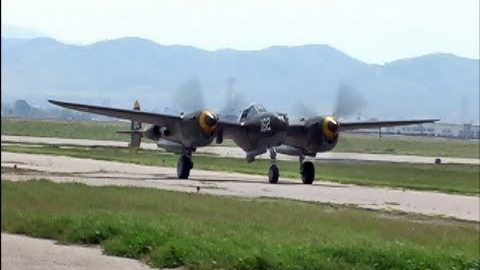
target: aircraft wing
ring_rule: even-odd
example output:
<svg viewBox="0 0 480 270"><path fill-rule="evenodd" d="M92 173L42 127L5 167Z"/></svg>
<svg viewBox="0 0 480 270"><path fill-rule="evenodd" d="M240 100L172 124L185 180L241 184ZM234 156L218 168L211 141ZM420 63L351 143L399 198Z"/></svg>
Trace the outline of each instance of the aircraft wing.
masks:
<svg viewBox="0 0 480 270"><path fill-rule="evenodd" d="M182 119L180 116L162 114L132 110L123 109L82 104L65 102L61 101L49 100L50 103L66 108L75 110L107 116L123 119L127 119L151 124L162 125L169 125L178 121Z"/></svg>
<svg viewBox="0 0 480 270"><path fill-rule="evenodd" d="M222 131L223 135L227 137L227 138L231 138L235 134L239 132L243 129L243 125L240 123L235 121L231 121L225 120L220 119L218 123L219 125L219 127Z"/></svg>
<svg viewBox="0 0 480 270"><path fill-rule="evenodd" d="M340 131L345 131L357 129L368 129L386 127L409 125L415 124L432 123L440 120L438 119L421 119L419 120L412 120L390 121L378 121L356 122L340 122Z"/></svg>

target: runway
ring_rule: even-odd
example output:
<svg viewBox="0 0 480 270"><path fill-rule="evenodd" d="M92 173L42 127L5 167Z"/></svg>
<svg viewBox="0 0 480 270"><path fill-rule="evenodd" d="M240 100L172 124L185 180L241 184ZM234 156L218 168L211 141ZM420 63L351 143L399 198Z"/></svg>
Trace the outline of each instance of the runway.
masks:
<svg viewBox="0 0 480 270"><path fill-rule="evenodd" d="M104 185L137 186L189 192L197 192L197 187L201 187L199 192L216 195L227 195L254 198L262 197L295 199L296 200L359 206L360 208L394 210L419 214L450 217L465 220L480 222L480 198L476 196L468 196L425 191L415 191L398 189L348 185L329 182L317 182L312 185L304 185L297 179L281 179L279 184L273 185L268 183L266 176L262 176L200 170L193 169L189 180L180 180L176 178L176 168L157 167L68 157L1 152L2 166L2 180L20 181L35 178L47 178L57 182L68 182L75 181L97 186Z"/></svg>
<svg viewBox="0 0 480 270"><path fill-rule="evenodd" d="M333 152L328 152L324 153L318 153L315 159L318 160L355 160L360 161L383 162L408 163L413 163L434 164L436 158L440 158L443 163L467 164L480 165L480 159L470 158L440 157L405 155L377 154L351 153ZM1 135L1 141L8 143L21 143L63 145L90 146L121 147L127 147L128 143L119 141L94 140L78 139L53 138L41 137L15 136ZM197 153L202 153L215 154L224 157L245 158L245 152L241 149L237 147L206 146L197 149ZM155 143L146 143L142 142L141 146L143 149L156 150L158 149ZM298 161L297 157L278 154L276 159L283 160L291 160ZM256 158L265 159L269 159L269 154L263 154Z"/></svg>
<svg viewBox="0 0 480 270"><path fill-rule="evenodd" d="M103 255L100 248L71 245L67 245L55 244L55 241L43 239L37 239L24 236L2 233L1 236L1 269L18 270L41 270L45 269L56 270L82 270L86 269L137 270L144 270L153 269L137 260L110 256Z"/></svg>

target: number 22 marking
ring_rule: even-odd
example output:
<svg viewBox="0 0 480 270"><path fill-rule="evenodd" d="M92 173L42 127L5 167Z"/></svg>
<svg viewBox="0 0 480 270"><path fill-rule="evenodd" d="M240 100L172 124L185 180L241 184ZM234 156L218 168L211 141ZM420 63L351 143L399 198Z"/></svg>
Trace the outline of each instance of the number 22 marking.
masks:
<svg viewBox="0 0 480 270"><path fill-rule="evenodd" d="M269 117L265 117L267 118L262 118L260 122L261 122L261 132L264 132L271 131L270 121L271 123L271 121Z"/></svg>

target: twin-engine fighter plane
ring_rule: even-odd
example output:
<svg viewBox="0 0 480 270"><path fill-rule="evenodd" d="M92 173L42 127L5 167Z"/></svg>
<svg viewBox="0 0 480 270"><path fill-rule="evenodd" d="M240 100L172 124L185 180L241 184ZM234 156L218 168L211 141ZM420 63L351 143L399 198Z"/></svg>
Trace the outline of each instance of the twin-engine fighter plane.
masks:
<svg viewBox="0 0 480 270"><path fill-rule="evenodd" d="M356 129L376 128L434 122L438 119L431 119L400 121L347 122L341 123L332 116L318 116L305 119L303 118L296 121L290 121L286 114L280 113L269 112L262 106L253 104L242 112L238 121L239 125L225 126L223 132L225 136L230 138L246 152L246 158L248 162L253 162L256 156L265 153L268 149L272 163L269 170L268 177L270 183L278 183L279 172L276 162L276 152L299 157L301 178L304 184L312 184L315 177L315 169L313 163L309 161L304 162L305 156L310 156L314 157L319 152L324 152L332 150L337 144L339 136L339 132Z"/></svg>
<svg viewBox="0 0 480 270"><path fill-rule="evenodd" d="M157 146L181 155L177 164L177 176L181 179L187 179L193 166L191 155L197 148L211 144L215 139L217 143L222 143L224 137L231 139L246 152L246 158L248 162L253 162L256 156L269 151L272 164L269 170L268 179L270 183L278 183L279 170L276 164L276 152L299 157L301 178L304 184L312 184L315 177L315 169L312 161L304 161L305 156L314 156L319 152L331 151L337 144L340 132L348 130L428 123L439 121L435 119L430 119L399 121L341 122L332 116L318 116L290 122L286 114L270 112L260 105L253 104L240 114L238 121L226 121L218 118L216 114L207 110L196 111L189 114L171 115L139 111L140 107L137 101L132 110L105 107L48 100L53 104L70 109L124 119L128 119L132 121L131 131L122 132L131 134L131 147L139 147L142 136L157 142ZM141 122L151 125L142 129Z"/></svg>

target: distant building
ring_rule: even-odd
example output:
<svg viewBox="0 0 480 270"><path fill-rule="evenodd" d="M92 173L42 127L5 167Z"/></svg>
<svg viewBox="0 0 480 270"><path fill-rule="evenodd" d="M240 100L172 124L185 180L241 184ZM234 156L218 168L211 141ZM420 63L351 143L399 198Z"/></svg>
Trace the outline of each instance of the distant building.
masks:
<svg viewBox="0 0 480 270"><path fill-rule="evenodd" d="M408 135L413 136L429 136L450 138L469 139L480 139L480 125L462 124L434 123L430 123L428 124L412 125L408 126L390 127L386 127L381 129L382 134ZM378 129L368 130L359 130L354 133L379 133Z"/></svg>

